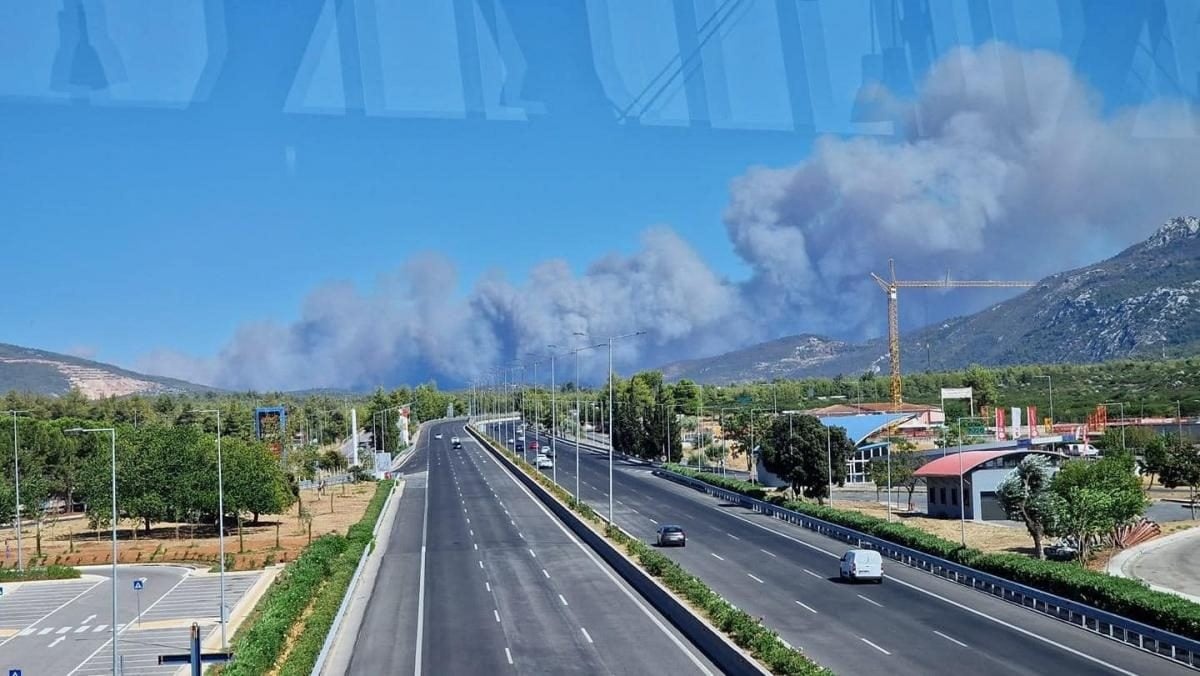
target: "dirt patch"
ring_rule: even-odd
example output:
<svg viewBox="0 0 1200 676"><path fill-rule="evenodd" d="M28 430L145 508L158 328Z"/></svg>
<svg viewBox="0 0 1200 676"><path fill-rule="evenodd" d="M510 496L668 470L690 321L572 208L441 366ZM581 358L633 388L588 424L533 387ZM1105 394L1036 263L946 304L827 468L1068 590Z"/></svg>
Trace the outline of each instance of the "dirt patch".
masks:
<svg viewBox="0 0 1200 676"><path fill-rule="evenodd" d="M311 516L311 525L300 518L296 504L284 515L264 515L257 526L245 519L240 538L236 522L226 523L225 550L232 567L226 570L249 570L294 560L309 542L309 524L312 540L331 532L346 533L349 527L360 520L375 490L376 483L328 487L320 496L315 489L301 491L303 507ZM208 566L219 561L219 543L215 525L163 523L154 524L150 534L140 528L134 533L126 520L118 530L118 555L120 563L192 563ZM86 519L75 515L60 518L52 523L43 524L40 563L74 566L112 563L110 534L106 529L92 530ZM28 524L23 530L23 548L28 561L36 556L35 528ZM16 565L15 533L6 530L4 567Z"/></svg>
<svg viewBox="0 0 1200 676"><path fill-rule="evenodd" d="M1032 540L1025 529L1002 525L967 521L965 525L967 546L986 552L1006 552L1028 554L1033 552ZM910 526L953 542L959 542L962 538L960 520L932 518L916 512L898 512L893 508L893 519ZM859 512L883 519L887 518L887 506L870 503L837 500L836 493L834 506L839 509Z"/></svg>

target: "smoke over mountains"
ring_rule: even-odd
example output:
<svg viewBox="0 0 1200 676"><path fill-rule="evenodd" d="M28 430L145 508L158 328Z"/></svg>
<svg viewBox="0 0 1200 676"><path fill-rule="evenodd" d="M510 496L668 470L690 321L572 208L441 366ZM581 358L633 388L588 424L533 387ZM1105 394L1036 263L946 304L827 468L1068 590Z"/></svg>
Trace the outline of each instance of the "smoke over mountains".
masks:
<svg viewBox="0 0 1200 676"><path fill-rule="evenodd" d="M1196 117L1184 104L1157 101L1135 109L1108 111L1060 55L991 45L950 52L931 69L914 100L887 102L901 123L894 137L822 138L805 161L786 168L752 168L733 181L724 220L732 247L753 273L747 280L728 280L712 270L680 235L666 226L647 230L635 254L602 256L577 277L562 260L548 260L534 267L525 286L514 285L497 272L484 272L466 297L455 295L459 273L449 259L433 253L414 257L367 292L337 282L312 291L296 322L244 324L216 356L202 359L165 351L149 354L137 364L138 369L227 388L280 389L388 384L432 378L463 382L555 343L562 348L583 344L576 331L599 337L645 329L648 335L618 344L614 361L624 369L717 353L793 332L817 333L858 340L884 331L883 296L866 273L884 273L887 259L895 256L901 278L941 277L947 269L958 278L1032 279L1102 258L1145 236L1173 214L1197 212L1195 185L1200 173ZM999 300L997 294L932 294L925 319L933 321ZM584 361L593 377L604 370L598 354Z"/></svg>

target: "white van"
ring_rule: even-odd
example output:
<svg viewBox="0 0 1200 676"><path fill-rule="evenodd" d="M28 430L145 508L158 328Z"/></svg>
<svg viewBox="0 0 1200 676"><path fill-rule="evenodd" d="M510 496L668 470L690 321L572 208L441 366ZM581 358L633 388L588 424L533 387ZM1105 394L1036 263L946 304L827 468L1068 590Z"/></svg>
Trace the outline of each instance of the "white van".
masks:
<svg viewBox="0 0 1200 676"><path fill-rule="evenodd" d="M852 549L843 554L840 560L839 567L840 577L844 580L856 581L861 580L872 580L880 584L883 578L882 567L882 557L878 551L865 549Z"/></svg>

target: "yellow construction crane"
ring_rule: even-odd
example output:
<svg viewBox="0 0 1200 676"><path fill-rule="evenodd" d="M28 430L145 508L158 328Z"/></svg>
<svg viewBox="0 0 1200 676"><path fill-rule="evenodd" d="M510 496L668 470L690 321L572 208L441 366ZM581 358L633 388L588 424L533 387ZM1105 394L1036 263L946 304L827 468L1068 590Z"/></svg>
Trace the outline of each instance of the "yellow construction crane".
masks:
<svg viewBox="0 0 1200 676"><path fill-rule="evenodd" d="M888 327L890 370L890 387L892 403L898 409L902 402L902 383L900 365L900 335L898 321L898 311L897 292L899 288L1025 288L1034 286L1035 282L975 280L970 281L950 280L948 273L946 279L929 281L915 280L896 281L894 259L889 259L890 281L882 278L874 273L870 274L888 296Z"/></svg>

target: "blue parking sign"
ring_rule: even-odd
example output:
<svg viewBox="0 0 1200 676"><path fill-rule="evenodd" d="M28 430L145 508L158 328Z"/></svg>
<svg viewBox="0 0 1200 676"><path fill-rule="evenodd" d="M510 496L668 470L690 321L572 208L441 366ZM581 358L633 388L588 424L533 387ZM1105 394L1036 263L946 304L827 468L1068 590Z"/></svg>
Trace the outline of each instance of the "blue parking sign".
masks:
<svg viewBox="0 0 1200 676"><path fill-rule="evenodd" d="M144 579L140 578L133 581L133 588L135 591L139 591L143 590L144 586Z"/></svg>

